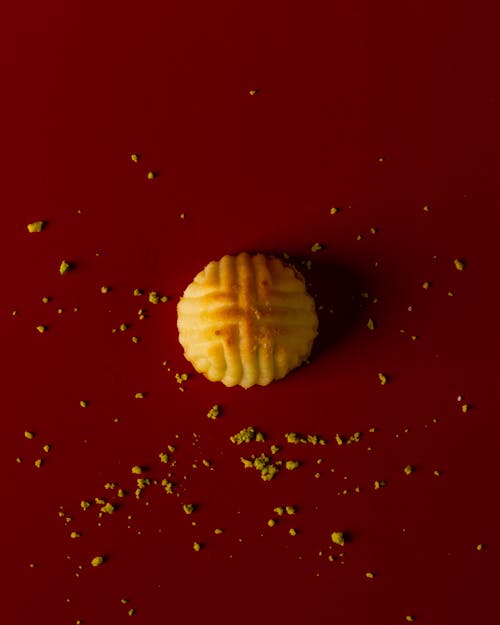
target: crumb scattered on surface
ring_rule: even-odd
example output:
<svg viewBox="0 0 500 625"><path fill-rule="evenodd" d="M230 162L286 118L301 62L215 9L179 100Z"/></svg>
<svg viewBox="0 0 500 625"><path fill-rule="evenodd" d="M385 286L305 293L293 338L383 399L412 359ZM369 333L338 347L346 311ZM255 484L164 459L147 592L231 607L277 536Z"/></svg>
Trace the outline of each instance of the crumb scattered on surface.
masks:
<svg viewBox="0 0 500 625"><path fill-rule="evenodd" d="M31 440L35 437L35 433L30 431L25 431L24 433L24 437L29 440Z"/></svg>
<svg viewBox="0 0 500 625"><path fill-rule="evenodd" d="M432 283L428 281L426 281L422 283L422 287L424 290L428 290L431 287Z"/></svg>
<svg viewBox="0 0 500 625"><path fill-rule="evenodd" d="M94 567L98 567L102 565L104 563L104 559L103 556L94 556L91 561L91 565Z"/></svg>
<svg viewBox="0 0 500 625"><path fill-rule="evenodd" d="M367 324L367 328L370 330L374 330L375 328L375 323L373 319L371 318L369 318Z"/></svg>
<svg viewBox="0 0 500 625"><path fill-rule="evenodd" d="M132 153L130 156L131 161L134 163L138 163L140 159L140 155L136 153Z"/></svg>
<svg viewBox="0 0 500 625"><path fill-rule="evenodd" d="M292 471L298 468L300 464L299 461L293 460L287 460L285 464L286 469L290 471Z"/></svg>
<svg viewBox="0 0 500 625"><path fill-rule="evenodd" d="M365 575L368 579L374 579L375 575L373 572L366 572Z"/></svg>
<svg viewBox="0 0 500 625"><path fill-rule="evenodd" d="M465 268L465 261L457 258L453 260L453 261L455 268L459 271L463 271Z"/></svg>
<svg viewBox="0 0 500 625"><path fill-rule="evenodd" d="M407 475L409 475L413 473L415 469L414 468L412 465L406 465L404 468L404 473Z"/></svg>
<svg viewBox="0 0 500 625"><path fill-rule="evenodd" d="M330 210L330 214L333 215L337 214L338 213L340 209L336 207L331 207Z"/></svg>
<svg viewBox="0 0 500 625"><path fill-rule="evenodd" d="M208 411L207 416L210 419L215 419L219 417L221 413L221 407L217 404L216 404Z"/></svg>
<svg viewBox="0 0 500 625"><path fill-rule="evenodd" d="M314 252L318 252L323 250L325 246L318 242L315 242L311 247L311 251Z"/></svg>
<svg viewBox="0 0 500 625"><path fill-rule="evenodd" d="M100 291L102 294L106 294L106 293L110 292L111 288L109 286L103 285L102 287L101 285Z"/></svg>
<svg viewBox="0 0 500 625"><path fill-rule="evenodd" d="M29 233L38 233L42 231L44 229L45 223L43 220L39 220L28 224L27 227Z"/></svg>
<svg viewBox="0 0 500 625"><path fill-rule="evenodd" d="M476 550L478 551L482 551L484 548L484 544L480 543L476 545Z"/></svg>
<svg viewBox="0 0 500 625"><path fill-rule="evenodd" d="M149 171L146 176L148 180L152 180L156 178L157 174L157 173L153 171Z"/></svg>
<svg viewBox="0 0 500 625"><path fill-rule="evenodd" d="M201 550L202 546L200 543L196 542L194 542L193 545L193 549L198 552L199 551Z"/></svg>
<svg viewBox="0 0 500 625"><path fill-rule="evenodd" d="M85 400L80 400L79 404L80 406L80 407L84 408L88 407L88 402Z"/></svg>
<svg viewBox="0 0 500 625"><path fill-rule="evenodd" d="M298 530L294 528L290 528L289 530L289 534L292 536L296 536L298 534Z"/></svg>
<svg viewBox="0 0 500 625"><path fill-rule="evenodd" d="M388 380L388 376L385 374L381 372L378 373L378 378L380 382L381 385L383 385L387 384Z"/></svg>
<svg viewBox="0 0 500 625"><path fill-rule="evenodd" d="M43 333L47 331L47 326L43 325L38 325L37 324L36 329L39 333Z"/></svg>
<svg viewBox="0 0 500 625"><path fill-rule="evenodd" d="M133 474L140 475L144 473L144 468L138 465L134 465L131 469L131 471Z"/></svg>
<svg viewBox="0 0 500 625"><path fill-rule="evenodd" d="M344 546L346 541L346 538L344 532L340 531L333 531L331 535L331 539L333 543L340 546Z"/></svg>
<svg viewBox="0 0 500 625"><path fill-rule="evenodd" d="M257 89L251 89L250 91L249 89L249 93L252 97L253 96L259 93L259 90Z"/></svg>
<svg viewBox="0 0 500 625"><path fill-rule="evenodd" d="M60 265L59 270L60 274L62 275L66 273L71 270L72 267L70 263L65 260L63 260Z"/></svg>
<svg viewBox="0 0 500 625"><path fill-rule="evenodd" d="M36 468L41 468L41 467L43 463L43 459L36 459L34 463Z"/></svg>
<svg viewBox="0 0 500 625"><path fill-rule="evenodd" d="M189 515L193 513L195 511L195 507L194 504L183 504L182 508L185 513L185 514Z"/></svg>
<svg viewBox="0 0 500 625"><path fill-rule="evenodd" d="M141 399L145 398L145 393L141 392L136 392L134 396L135 399Z"/></svg>

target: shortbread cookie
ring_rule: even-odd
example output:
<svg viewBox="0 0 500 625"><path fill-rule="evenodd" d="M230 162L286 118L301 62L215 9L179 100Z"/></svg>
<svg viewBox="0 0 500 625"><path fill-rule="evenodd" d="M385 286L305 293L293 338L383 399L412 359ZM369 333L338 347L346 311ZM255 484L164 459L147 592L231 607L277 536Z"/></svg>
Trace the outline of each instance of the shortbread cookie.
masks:
<svg viewBox="0 0 500 625"><path fill-rule="evenodd" d="M267 385L272 381L282 378L292 369L298 366L309 356L314 338L317 334L318 322L313 298L307 293L302 275L293 268L284 264L277 258L260 254L241 253L236 256L226 255L218 261L212 261L198 274L186 289L177 306L179 339L186 357L198 372L203 373L210 381L220 381L227 386L239 385L247 389L255 384Z"/></svg>

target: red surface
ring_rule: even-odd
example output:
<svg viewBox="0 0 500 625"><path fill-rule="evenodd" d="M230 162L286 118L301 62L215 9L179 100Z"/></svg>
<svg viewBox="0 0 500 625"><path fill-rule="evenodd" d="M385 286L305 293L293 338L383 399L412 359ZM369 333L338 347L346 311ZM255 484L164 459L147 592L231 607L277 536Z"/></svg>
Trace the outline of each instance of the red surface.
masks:
<svg viewBox="0 0 500 625"><path fill-rule="evenodd" d="M425 625L489 623L496 611L498 540L498 309L499 143L498 20L491 3L469 2L166 2L3 2L1 25L2 99L2 370L2 623L126 624L132 606L136 625L180 624L398 625L409 615ZM193 374L179 393L174 372L192 372L177 342L174 305L191 278L210 260L232 252L256 249L283 252L314 262L307 277L321 310L319 338L311 365L266 388L228 389ZM239 457L261 452L274 443L282 447L277 457L300 459L302 466L267 483L241 465ZM173 472L178 498L153 485L136 501L132 465L148 466L151 480ZM101 496L116 502L116 492L103 489L109 480L131 492L114 514L99 519L97 505L83 513L79 501ZM266 432L269 441L236 448L228 437L249 424ZM287 444L282 435L290 431L320 434L329 441L325 447ZM132 295L133 288L156 289L172 297L156 307ZM275 505L296 504L298 513L268 528ZM333 546L329 533L342 529L353 538L343 549ZM158 452L175 443L175 467L159 463ZM363 432L362 442L338 447L334 436ZM25 226L36 218L48 221L42 234L29 234ZM214 402L223 405L224 416L213 422L205 415ZM61 277L57 270L62 259L74 262L74 270ZM101 568L90 567L90 559L101 553L109 558ZM184 502L199 504L191 518L181 510ZM466 259L465 271L455 270L454 258ZM391 381L382 387L377 372L387 372ZM317 254L309 249L317 240L327 247ZM122 321L131 325L126 332L111 333ZM148 319L138 321L139 307L148 308ZM408 463L417 468L409 477L402 470ZM199 554L192 550L194 540L205 544ZM374 480L386 480L386 487L375 491ZM214 471L200 464L210 458Z"/></svg>

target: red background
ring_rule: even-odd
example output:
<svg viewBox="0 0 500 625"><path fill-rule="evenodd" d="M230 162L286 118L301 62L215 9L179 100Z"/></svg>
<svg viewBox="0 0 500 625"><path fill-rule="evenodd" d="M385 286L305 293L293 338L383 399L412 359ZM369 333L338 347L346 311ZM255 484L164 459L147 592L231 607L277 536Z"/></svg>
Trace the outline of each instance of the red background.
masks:
<svg viewBox="0 0 500 625"><path fill-rule="evenodd" d="M273 622L352 625L398 625L408 614L424 625L490 623L497 609L498 551L498 436L497 403L498 345L499 105L497 17L489 2L259 1L47 2L3 2L1 26L2 100L2 379L2 623L129 623L128 609L135 608L134 624L225 625ZM312 260L312 271L302 268L320 307L320 333L311 365L266 388L229 389L193 374L179 393L175 372L192 372L177 342L175 303L191 279L208 261L229 253L260 249ZM280 445L279 459L301 459L302 466L267 483L241 465L238 457L267 450L272 443ZM151 480L172 472L178 497L154 484L136 501L131 465L148 466ZM103 489L110 480L130 492L113 515L98 518L98 505L82 512L79 501L101 496L117 502L116 492ZM228 437L249 424L266 433L269 441L236 448ZM327 446L288 445L283 436L288 431L321 434ZM162 291L171 301L154 306L132 295L133 288ZM297 513L268 528L275 505L297 505ZM347 530L353 539L342 550L329 540L332 530ZM362 442L339 447L334 436L363 432ZM158 453L175 444L175 467L159 463ZM48 221L42 234L29 234L25 226L36 218ZM224 415L214 422L205 415L214 402L224 407ZM63 258L75 264L64 277L57 270ZM90 559L102 553L108 560L99 568L90 567ZM181 509L186 501L199 505L190 518ZM378 383L378 371L391 376L385 387ZM455 270L454 258L466 260L465 271ZM126 332L111 333L121 322L131 325ZM311 253L315 241L326 245L323 252ZM138 321L139 307L148 309L148 318ZM374 480L386 480L386 487L375 491ZM407 463L417 468L411 476L402 471ZM193 540L205 544L198 554L192 549Z"/></svg>

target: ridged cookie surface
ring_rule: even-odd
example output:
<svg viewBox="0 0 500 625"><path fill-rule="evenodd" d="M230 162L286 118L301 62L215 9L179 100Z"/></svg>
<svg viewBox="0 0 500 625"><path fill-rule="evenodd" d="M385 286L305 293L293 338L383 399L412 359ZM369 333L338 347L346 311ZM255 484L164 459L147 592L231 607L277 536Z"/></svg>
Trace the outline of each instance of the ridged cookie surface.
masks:
<svg viewBox="0 0 500 625"><path fill-rule="evenodd" d="M265 385L284 376L308 357L317 332L318 322L313 298L307 293L302 276L292 268L283 264L279 259L259 254L240 253L236 256L226 255L218 261L212 261L194 279L186 289L177 306L179 339L186 357L198 372L203 373L210 381L220 381L227 386L241 385L244 389L257 384Z"/></svg>

